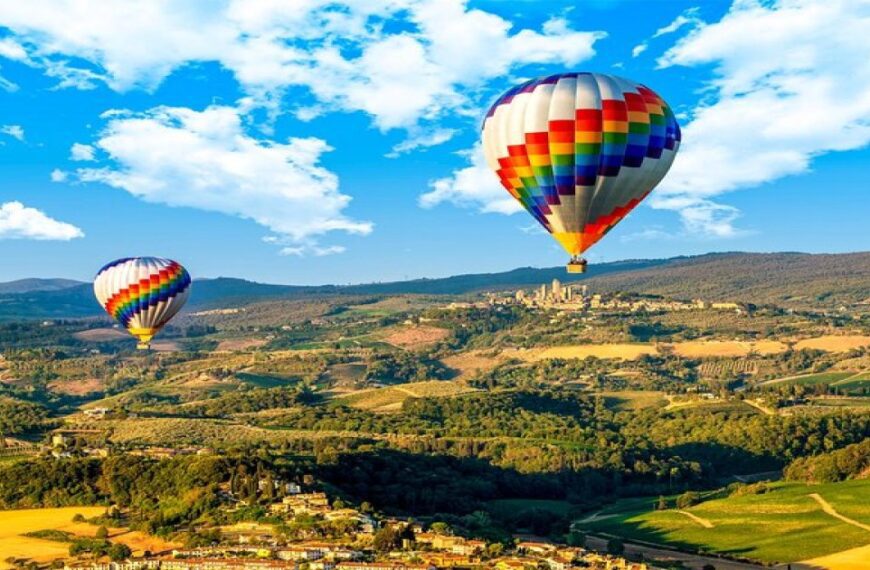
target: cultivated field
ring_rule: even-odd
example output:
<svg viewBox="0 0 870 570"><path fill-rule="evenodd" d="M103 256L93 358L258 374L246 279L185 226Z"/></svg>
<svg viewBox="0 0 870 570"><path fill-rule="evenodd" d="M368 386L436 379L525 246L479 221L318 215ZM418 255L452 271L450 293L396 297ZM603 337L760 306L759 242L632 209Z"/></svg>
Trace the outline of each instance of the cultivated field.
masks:
<svg viewBox="0 0 870 570"><path fill-rule="evenodd" d="M56 559L68 557L69 543L28 537L24 534L42 530L58 530L82 537L93 537L98 527L84 522L76 523L72 522L74 515L80 514L87 518L98 516L105 512L105 507L97 506L85 506L83 507L70 507L0 511L0 569L11 568L10 564L5 561L9 558L29 559L42 563L50 562ZM157 553L172 549L179 545L136 531L131 531L121 528L111 528L109 534L109 540L128 545L136 556L147 550Z"/></svg>
<svg viewBox="0 0 870 570"><path fill-rule="evenodd" d="M741 341L692 341L673 344L673 353L686 358L709 357L741 357L753 353L764 355L781 353L787 350L787 345L778 341L763 340L755 342Z"/></svg>
<svg viewBox="0 0 870 570"><path fill-rule="evenodd" d="M831 352L845 352L857 348L866 346L870 346L870 336L862 335L827 335L820 337L798 341L795 345L795 350L808 349L816 349Z"/></svg>
<svg viewBox="0 0 870 570"><path fill-rule="evenodd" d="M572 345L535 349L504 350L504 356L530 361L560 358L567 359L584 359L590 357L605 359L620 359L631 360L646 355L660 354L665 349L685 358L722 357L739 358L754 354L762 356L782 353L789 349L785 342L771 340L749 341L738 341L701 340L680 342L669 344L637 343L615 343ZM855 335L845 336L824 336L797 342L795 348L812 348L832 352L841 352L870 344L870 337Z"/></svg>
<svg viewBox="0 0 870 570"><path fill-rule="evenodd" d="M266 339L252 338L235 338L231 339L224 339L219 342L216 348L216 351L244 351L259 348L267 343Z"/></svg>
<svg viewBox="0 0 870 570"><path fill-rule="evenodd" d="M116 328L107 327L105 328L99 328L91 329L74 333L73 336L80 340L91 342L106 342L129 339L132 337L124 331Z"/></svg>
<svg viewBox="0 0 870 570"><path fill-rule="evenodd" d="M87 379L57 380L50 382L47 386L52 392L75 396L82 396L103 390L105 386L102 380L95 378L89 378Z"/></svg>
<svg viewBox="0 0 870 570"><path fill-rule="evenodd" d="M658 349L654 344L613 343L609 344L598 344L563 346L559 346L541 349L535 349L512 351L508 355L528 361L534 361L550 359L584 359L590 357L594 357L602 359L619 359L632 360L644 355L658 354Z"/></svg>
<svg viewBox="0 0 870 570"><path fill-rule="evenodd" d="M72 519L78 512L87 517L98 516L105 511L105 507L66 507L51 509L36 509L0 511L0 568L9 568L13 566L5 562L8 557L33 559L38 562L47 562L68 556L68 544L23 536L25 533L47 529L54 529L79 534L93 534L97 528L85 523L73 523Z"/></svg>
<svg viewBox="0 0 870 570"><path fill-rule="evenodd" d="M663 408L668 405L668 401L664 396L664 392L652 391L614 391L610 392L600 392L599 394L604 397L606 406L617 411L636 410L647 408Z"/></svg>
<svg viewBox="0 0 870 570"><path fill-rule="evenodd" d="M430 397L449 397L474 391L474 389L456 381L446 381L432 380L359 391L336 396L336 400L344 404L360 409L376 412L394 412L400 410L403 402L409 398Z"/></svg>
<svg viewBox="0 0 870 570"><path fill-rule="evenodd" d="M832 570L867 570L870 557L870 545L868 545L847 550L833 554L804 561L802 562L812 568L822 568Z"/></svg>
<svg viewBox="0 0 870 570"><path fill-rule="evenodd" d="M768 493L710 500L680 512L673 509L662 511L652 510L655 499L623 501L605 510L595 518L582 521L577 524L587 530L611 533L633 539L697 550L748 558L769 562L790 562L821 557L870 544L870 531L862 527L870 523L870 481L861 480L813 486L793 483L776 483ZM826 511L813 494L821 496L842 519Z"/></svg>
<svg viewBox="0 0 870 570"><path fill-rule="evenodd" d="M505 360L499 356L493 356L476 351L470 351L451 355L442 359L443 364L457 373L456 379L462 380L471 377L480 372L485 372L495 367Z"/></svg>
<svg viewBox="0 0 870 570"><path fill-rule="evenodd" d="M825 372L821 373L800 375L777 379L763 383L764 384L802 385L835 384L840 381L855 375L853 372Z"/></svg>
<svg viewBox="0 0 870 570"><path fill-rule="evenodd" d="M414 349L423 348L431 345L445 338L450 334L450 330L430 326L421 325L417 326L403 326L390 330L384 340L388 343L395 346L406 349Z"/></svg>

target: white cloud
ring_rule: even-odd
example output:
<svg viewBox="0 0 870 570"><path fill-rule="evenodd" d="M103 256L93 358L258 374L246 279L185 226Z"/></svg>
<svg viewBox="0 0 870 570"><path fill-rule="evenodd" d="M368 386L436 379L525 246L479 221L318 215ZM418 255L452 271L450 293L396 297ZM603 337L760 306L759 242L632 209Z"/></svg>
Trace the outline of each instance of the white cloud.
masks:
<svg viewBox="0 0 870 570"><path fill-rule="evenodd" d="M19 125L2 125L0 128L0 133L10 136L20 141L24 141L25 136L23 127Z"/></svg>
<svg viewBox="0 0 870 570"><path fill-rule="evenodd" d="M668 25L658 29L653 35L652 39L676 32L685 26L697 26L703 23L698 14L700 8L694 7L687 10L676 18ZM639 56L647 50L649 46L649 41L644 41L632 48L632 57L635 58Z"/></svg>
<svg viewBox="0 0 870 570"><path fill-rule="evenodd" d="M697 26L703 23L699 16L699 7L692 7L679 16L668 25L658 29L653 35L652 38L657 38L678 31L685 26Z"/></svg>
<svg viewBox="0 0 870 570"><path fill-rule="evenodd" d="M14 40L10 38L2 38L0 41L0 57L16 61L28 63L28 58L27 53L24 47Z"/></svg>
<svg viewBox="0 0 870 570"><path fill-rule="evenodd" d="M408 138L393 147L391 151L386 156L390 158L396 158L403 154L419 148L425 148L439 145L444 143L451 139L458 131L454 129L444 128L434 128L426 130L414 130L417 132L409 133Z"/></svg>
<svg viewBox="0 0 870 570"><path fill-rule="evenodd" d="M664 240L668 240L676 238L678 236L665 230L665 228L659 225L652 225L632 233L622 235L619 240L623 243L629 243L639 241Z"/></svg>
<svg viewBox="0 0 870 570"><path fill-rule="evenodd" d="M74 161L91 161L95 160L95 153L96 149L90 145L78 143L74 143L71 148L70 153L70 159Z"/></svg>
<svg viewBox="0 0 870 570"><path fill-rule="evenodd" d="M468 9L464 0L354 0L340 4L331 0L300 0L291 7L278 0L231 0L220 6L210 3L182 3L165 0L144 3L133 0L116 0L108 10L99 2L34 0L0 3L0 24L12 31L0 56L24 58L58 80L58 87L92 88L103 82L119 92L135 88L154 89L172 72L196 62L216 62L232 72L247 94L259 103L275 106L289 87L306 87L314 98L293 98L300 114L309 118L326 109L369 113L379 129L407 128L451 114L467 112L483 82L529 64L574 65L594 55L593 45L604 33L572 31L563 19L551 19L538 31L514 28L505 18L477 9Z"/></svg>
<svg viewBox="0 0 870 570"><path fill-rule="evenodd" d="M430 191L420 196L419 203L423 208L430 208L444 202L448 202L465 207L474 207L485 213L493 213L512 214L523 210L521 205L514 199L500 183L485 161L479 143L472 150L463 153L469 160L470 166L457 170L450 176L430 182Z"/></svg>
<svg viewBox="0 0 870 570"><path fill-rule="evenodd" d="M305 246L288 246L281 249L279 253L281 255L288 256L293 255L301 257L310 254L320 257L325 256L343 253L346 251L346 247L337 245L329 246L303 245Z"/></svg>
<svg viewBox="0 0 870 570"><path fill-rule="evenodd" d="M813 158L825 153L861 148L870 142L870 62L866 38L870 25L870 3L841 0L781 0L775 3L738 0L720 22L700 26L680 40L659 59L660 67L713 65L715 74L705 101L691 112L691 121L683 128L683 145L669 174L651 199L652 206L679 210L687 227L721 236L733 233L734 209L710 202L713 197L732 190L757 186L783 177L809 171Z"/></svg>
<svg viewBox="0 0 870 570"><path fill-rule="evenodd" d="M0 205L0 239L20 239L68 241L72 239L83 237L84 233L80 229L73 225L53 219L38 209L24 206L21 202L13 201Z"/></svg>
<svg viewBox="0 0 870 570"><path fill-rule="evenodd" d="M68 173L63 171L59 169L54 169L50 174L50 178L52 182L60 183L65 182L68 178Z"/></svg>
<svg viewBox="0 0 870 570"><path fill-rule="evenodd" d="M185 108L161 107L139 114L108 113L108 123L95 144L111 161L110 165L97 168L81 168L76 171L77 179L86 182L100 182L126 191L148 202L213 211L252 220L269 229L282 239L300 243L327 232L339 230L356 234L368 234L372 228L371 223L352 220L341 213L350 201L350 197L339 192L337 176L319 164L322 154L332 149L324 141L316 138L291 138L286 143L259 140L246 135L238 109L213 105L201 112Z"/></svg>
<svg viewBox="0 0 870 570"><path fill-rule="evenodd" d="M14 92L18 90L19 86L13 82L1 76L0 77L0 88L8 92Z"/></svg>

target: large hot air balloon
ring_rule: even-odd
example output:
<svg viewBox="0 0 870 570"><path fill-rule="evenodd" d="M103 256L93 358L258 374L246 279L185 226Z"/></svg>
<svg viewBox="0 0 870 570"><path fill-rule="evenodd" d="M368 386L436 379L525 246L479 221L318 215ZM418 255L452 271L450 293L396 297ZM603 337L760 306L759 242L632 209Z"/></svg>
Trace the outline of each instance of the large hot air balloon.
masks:
<svg viewBox="0 0 870 570"><path fill-rule="evenodd" d="M664 177L673 161L681 139L680 129L670 108L657 94L647 87L619 77L595 73L567 73L533 79L506 91L489 109L482 127L482 143L487 162L508 191L571 254L568 272L585 272L586 261L579 256L600 239L632 210Z"/></svg>
<svg viewBox="0 0 870 570"><path fill-rule="evenodd" d="M94 283L94 292L101 306L132 335L139 340L138 349L149 349L151 339L184 305L190 293L191 279L186 269L178 263L168 259L153 257L135 257L118 259L106 265L97 273Z"/></svg>

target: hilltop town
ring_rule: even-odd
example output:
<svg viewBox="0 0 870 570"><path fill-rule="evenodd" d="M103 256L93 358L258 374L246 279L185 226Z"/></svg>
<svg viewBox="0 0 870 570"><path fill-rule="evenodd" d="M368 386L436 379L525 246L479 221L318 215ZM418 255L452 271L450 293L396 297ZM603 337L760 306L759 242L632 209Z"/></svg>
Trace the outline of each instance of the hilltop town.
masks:
<svg viewBox="0 0 870 570"><path fill-rule="evenodd" d="M746 304L727 301L711 301L700 299L683 301L650 296L631 295L626 293L616 294L591 293L588 285L563 284L555 278L550 285L542 284L533 290L521 289L512 294L491 294L486 296L486 302L490 305L510 305L515 304L527 307L567 311L588 310L622 310L636 312L715 310L732 311L740 315L748 311L750 307ZM454 303L451 307L461 307L465 305Z"/></svg>

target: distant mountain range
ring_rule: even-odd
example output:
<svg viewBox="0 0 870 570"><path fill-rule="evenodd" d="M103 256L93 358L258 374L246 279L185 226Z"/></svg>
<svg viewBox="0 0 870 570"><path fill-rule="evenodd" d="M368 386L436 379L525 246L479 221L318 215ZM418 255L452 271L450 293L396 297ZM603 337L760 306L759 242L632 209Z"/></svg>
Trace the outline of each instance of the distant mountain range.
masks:
<svg viewBox="0 0 870 570"><path fill-rule="evenodd" d="M540 268L521 268L501 273L460 275L445 278L340 286L333 285L311 286L270 285L232 278L201 279L194 283L189 307L198 309L240 305L276 299L293 299L331 295L460 294L478 291L529 287L559 279L564 282L584 281L597 291L630 291L684 298L722 299L801 306L831 306L856 303L870 299L870 252L843 254L774 253L762 254L734 252L656 260L636 260L593 264L586 275L568 275L562 267ZM102 315L102 311L94 299L90 283L61 279L27 279L0 284L0 319L86 317Z"/></svg>
<svg viewBox="0 0 870 570"><path fill-rule="evenodd" d="M27 293L39 291L56 291L82 285L84 282L66 279L50 279L28 278L2 283L0 283L0 294L6 294Z"/></svg>

